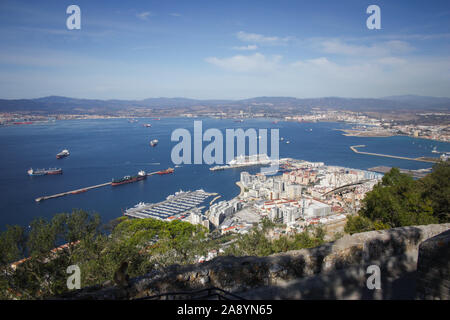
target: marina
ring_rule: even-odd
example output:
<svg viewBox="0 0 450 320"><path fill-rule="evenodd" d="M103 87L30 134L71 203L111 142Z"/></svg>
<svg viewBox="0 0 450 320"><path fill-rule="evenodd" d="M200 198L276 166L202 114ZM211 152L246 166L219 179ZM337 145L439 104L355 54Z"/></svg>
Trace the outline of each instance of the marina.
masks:
<svg viewBox="0 0 450 320"><path fill-rule="evenodd" d="M162 220L184 219L190 211L197 208L208 198L212 196L217 196L217 193L208 193L201 189L194 191L181 191L177 192L173 195L168 196L164 201L157 203L145 203L141 202L131 208L126 210L123 214L130 217L142 219L147 218L152 218Z"/></svg>

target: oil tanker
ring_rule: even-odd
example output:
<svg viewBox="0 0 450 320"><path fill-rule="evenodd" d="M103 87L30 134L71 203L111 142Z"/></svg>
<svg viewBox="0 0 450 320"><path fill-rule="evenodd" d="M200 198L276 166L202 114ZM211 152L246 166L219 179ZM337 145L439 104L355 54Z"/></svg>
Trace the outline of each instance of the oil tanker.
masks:
<svg viewBox="0 0 450 320"><path fill-rule="evenodd" d="M124 176L123 178L119 179L112 179L111 185L114 186L135 182L146 179L147 175L145 171L141 170L142 171L139 171L137 175L131 176Z"/></svg>
<svg viewBox="0 0 450 320"><path fill-rule="evenodd" d="M157 172L157 174L161 175L173 173L174 171L174 169L172 168L168 168L168 169L160 171Z"/></svg>
<svg viewBox="0 0 450 320"><path fill-rule="evenodd" d="M35 169L30 168L27 172L29 176L34 176L51 175L62 174L62 169L60 168L39 169L33 170Z"/></svg>

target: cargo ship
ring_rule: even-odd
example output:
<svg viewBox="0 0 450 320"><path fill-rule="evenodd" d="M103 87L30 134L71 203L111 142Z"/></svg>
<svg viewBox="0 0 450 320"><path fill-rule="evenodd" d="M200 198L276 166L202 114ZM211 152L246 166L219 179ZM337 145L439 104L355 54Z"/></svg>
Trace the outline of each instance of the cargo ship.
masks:
<svg viewBox="0 0 450 320"><path fill-rule="evenodd" d="M20 122L13 122L14 125L20 125L29 124L33 124L33 122L31 121L24 121Z"/></svg>
<svg viewBox="0 0 450 320"><path fill-rule="evenodd" d="M157 174L161 175L173 173L174 171L174 169L172 168L168 168L168 169L160 171L157 172Z"/></svg>
<svg viewBox="0 0 450 320"><path fill-rule="evenodd" d="M27 172L29 176L34 176L51 175L62 174L62 169L60 168L39 169L33 170L35 169L30 168Z"/></svg>
<svg viewBox="0 0 450 320"><path fill-rule="evenodd" d="M56 155L57 160L58 159L60 159L66 157L70 155L69 151L66 149L63 150L59 153Z"/></svg>
<svg viewBox="0 0 450 320"><path fill-rule="evenodd" d="M147 175L145 171L141 170L142 171L139 171L137 175L133 176L124 176L123 178L119 179L112 179L111 185L114 186L120 185L123 184L130 183L146 179Z"/></svg>
<svg viewBox="0 0 450 320"><path fill-rule="evenodd" d="M155 140L150 141L150 146L152 146L153 147L157 145L159 141L157 139L153 139Z"/></svg>

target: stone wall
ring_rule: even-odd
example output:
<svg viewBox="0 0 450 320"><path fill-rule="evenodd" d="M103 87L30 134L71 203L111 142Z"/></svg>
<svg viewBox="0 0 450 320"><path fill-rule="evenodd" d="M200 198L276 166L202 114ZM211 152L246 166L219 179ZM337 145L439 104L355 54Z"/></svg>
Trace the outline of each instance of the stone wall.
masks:
<svg viewBox="0 0 450 320"><path fill-rule="evenodd" d="M68 299L131 299L169 292L196 290L211 287L217 287L237 294L248 299L372 299L415 298L415 276L419 245L426 240L450 229L450 224L433 225L406 227L380 231L374 231L345 236L337 241L314 248L287 252L264 257L244 257L222 256L201 264L183 266L173 265L163 272L153 272L130 280L128 288L121 288L114 286L96 286L69 293L59 298ZM366 267L374 264L380 266L382 287L380 290L368 290L366 284Z"/></svg>
<svg viewBox="0 0 450 320"><path fill-rule="evenodd" d="M417 269L417 299L441 299L450 300L450 230L447 231L427 240L420 244L419 251Z"/></svg>

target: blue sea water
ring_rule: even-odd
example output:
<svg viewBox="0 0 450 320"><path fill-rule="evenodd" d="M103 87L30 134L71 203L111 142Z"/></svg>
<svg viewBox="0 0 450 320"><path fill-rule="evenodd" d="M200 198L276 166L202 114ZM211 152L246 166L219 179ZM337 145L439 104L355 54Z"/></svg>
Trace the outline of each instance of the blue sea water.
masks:
<svg viewBox="0 0 450 320"><path fill-rule="evenodd" d="M119 217L124 209L134 206L137 202L158 202L179 190L191 190L202 188L210 192L217 192L225 199L231 199L239 193L239 189L235 184L242 170L258 173L258 168L237 169L211 172L208 165L182 165L169 175L154 175L145 180L116 187L107 186L76 195L71 195L36 203L35 198L104 183L123 176L135 174L140 170L151 172L173 167L171 152L176 143L171 141L171 132L177 128L185 128L193 132L194 119L181 118L162 118L159 122L152 119L141 119L136 123L129 123L126 119L70 120L30 125L0 127L0 231L8 225L17 224L25 226L36 217L50 218L57 213L69 212L76 207L100 214L104 222ZM209 128L218 128L224 132L229 128L279 129L284 141L280 141L280 157L289 157L311 161L320 161L330 165L338 165L353 168L365 169L375 166L395 166L407 169L430 168L431 164L427 163L356 154L348 148L352 145L365 145L364 151L411 157L426 156L437 156L431 152L434 146L440 151L450 151L450 145L446 143L400 136L384 138L347 137L335 129L350 128L349 124L335 123L315 123L273 122L267 119L252 119L239 123L232 120L206 119L195 119L203 121L203 132ZM64 170L62 175L30 177L25 173L30 167L37 168L60 167ZM55 154L66 148L70 150L70 157L57 160ZM148 145L151 139L159 139L159 144L153 148ZM151 123L153 127L143 128L142 123Z"/></svg>

